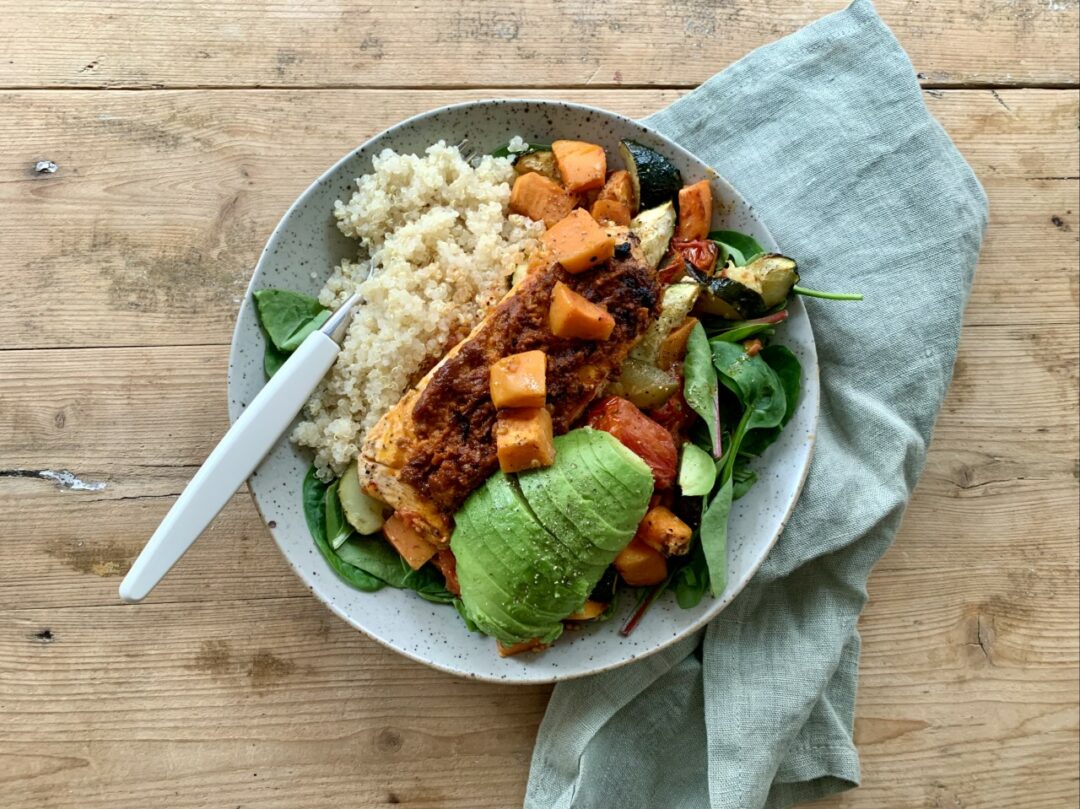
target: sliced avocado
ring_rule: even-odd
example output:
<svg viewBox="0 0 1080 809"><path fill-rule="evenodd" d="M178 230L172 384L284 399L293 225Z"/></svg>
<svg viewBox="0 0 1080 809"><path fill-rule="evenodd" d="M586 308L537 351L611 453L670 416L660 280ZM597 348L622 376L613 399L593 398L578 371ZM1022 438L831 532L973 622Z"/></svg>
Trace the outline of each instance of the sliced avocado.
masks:
<svg viewBox="0 0 1080 809"><path fill-rule="evenodd" d="M346 519L360 534L371 535L380 530L385 520L386 504L368 495L362 491L359 485L357 461L350 465L341 479L338 489L338 494Z"/></svg>
<svg viewBox="0 0 1080 809"><path fill-rule="evenodd" d="M670 200L658 206L642 211L631 221L630 230L638 236L643 257L651 269L655 270L666 252L671 239L674 234L677 218L677 214L673 204Z"/></svg>
<svg viewBox="0 0 1080 809"><path fill-rule="evenodd" d="M792 259L775 253L761 255L745 266L726 265L719 274L708 281L708 296L715 301L723 301L737 313L737 319L748 319L761 316L785 300L799 279L796 262Z"/></svg>
<svg viewBox="0 0 1080 809"><path fill-rule="evenodd" d="M644 210L673 199L677 195L683 184L681 174L671 161L654 150L630 139L621 141L619 151L634 186L640 209Z"/></svg>
<svg viewBox="0 0 1080 809"><path fill-rule="evenodd" d="M554 466L521 474L516 481L498 472L470 496L456 515L451 547L456 557L463 611L480 629L507 644L538 638L548 643L562 632L562 620L580 608L620 549L629 542L647 508L652 489L652 476L647 465L609 434L585 428L555 439L556 459Z"/></svg>
<svg viewBox="0 0 1080 809"><path fill-rule="evenodd" d="M522 602L520 593L529 579L523 574L509 575L501 565L492 563L493 558L497 559L503 554L489 546L490 541L499 537L488 534L488 527L484 521L474 525L471 516L481 512L464 508L458 512L455 530L451 543L456 559L456 569L462 591L462 607L471 620L483 631L506 643L518 643L538 637L553 639L561 630L561 621L545 611L529 610Z"/></svg>
<svg viewBox="0 0 1080 809"><path fill-rule="evenodd" d="M476 492L475 499L465 510L467 518L479 534L488 538L477 551L477 556L490 574L496 577L501 589L510 596L513 603L507 605L507 612L515 615L521 606L529 606L525 614L532 613L536 620L560 621L558 586L567 561L553 544L551 538L514 494L510 480L500 471L486 485ZM536 577L552 583L552 589L538 593L533 585Z"/></svg>

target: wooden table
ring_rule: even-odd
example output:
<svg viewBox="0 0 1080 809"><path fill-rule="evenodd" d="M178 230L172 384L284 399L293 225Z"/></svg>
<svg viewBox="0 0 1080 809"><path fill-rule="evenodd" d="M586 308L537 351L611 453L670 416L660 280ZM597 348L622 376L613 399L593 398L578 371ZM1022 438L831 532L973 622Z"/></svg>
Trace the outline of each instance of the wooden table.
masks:
<svg viewBox="0 0 1080 809"><path fill-rule="evenodd" d="M253 264L275 221L311 178L368 136L409 114L463 99L515 95L570 98L638 116L657 110L747 51L840 7L843 0L602 4L595 0L290 2L0 0L0 595L0 805L21 809L119 807L514 807L521 803L533 738L550 690L465 682L409 662L349 629L307 593L272 544L246 493L236 496L207 535L142 607L119 605L115 587L143 542L226 427L224 379L232 323ZM921 71L927 103L974 167L991 197L992 222L969 306L955 376L920 485L896 543L875 572L861 629L864 642L857 725L866 785L821 807L1077 807L1078 589L1078 85L1076 0L880 0L879 7ZM52 480L63 469L91 487L70 489Z"/></svg>

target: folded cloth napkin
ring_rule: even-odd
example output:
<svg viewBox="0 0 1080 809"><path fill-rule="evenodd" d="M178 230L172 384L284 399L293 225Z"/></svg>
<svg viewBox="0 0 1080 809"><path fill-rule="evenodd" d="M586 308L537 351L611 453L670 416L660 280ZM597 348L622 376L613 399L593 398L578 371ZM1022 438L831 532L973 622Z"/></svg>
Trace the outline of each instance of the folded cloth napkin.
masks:
<svg viewBox="0 0 1080 809"><path fill-rule="evenodd" d="M971 170L925 107L910 61L867 0L857 0L850 7L747 56L646 122L712 165L747 197L784 250L797 259L808 286L865 293L864 304L806 300L820 357L822 401L815 459L789 525L750 586L700 635L622 669L557 686L540 729L525 800L526 809L749 809L790 806L854 787L861 777L852 735L859 643L856 621L866 599L867 575L891 542L923 464L933 425L951 376L964 308L987 220L987 199Z"/></svg>

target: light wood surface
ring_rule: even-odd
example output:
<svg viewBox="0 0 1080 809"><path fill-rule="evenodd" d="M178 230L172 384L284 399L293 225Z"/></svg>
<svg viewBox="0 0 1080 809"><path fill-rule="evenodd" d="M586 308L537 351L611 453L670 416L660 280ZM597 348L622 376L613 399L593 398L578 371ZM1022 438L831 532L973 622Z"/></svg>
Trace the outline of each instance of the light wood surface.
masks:
<svg viewBox="0 0 1080 809"><path fill-rule="evenodd" d="M642 3L620 14L593 0L507 4L468 0L449 16L439 3L77 2L0 2L0 400L0 807L202 807L503 809L521 804L531 748L549 691L461 681L402 659L349 629L309 595L277 552L247 495L242 492L146 604L133 608L116 603L118 578L226 427L224 369L235 310L262 243L288 204L327 165L373 133L413 112L468 98L529 95L587 101L638 117L659 108L751 49L841 6L839 2ZM927 103L972 164L991 197L991 225L967 313L957 368L922 478L896 543L876 569L862 622L863 652L856 731L863 759L864 787L815 805L832 809L1077 807L1078 706L1078 313L1080 309L1077 3L1073 0L884 0L878 4L925 79ZM101 490L72 492L39 475L66 469ZM34 173L37 160L56 161L56 174Z"/></svg>

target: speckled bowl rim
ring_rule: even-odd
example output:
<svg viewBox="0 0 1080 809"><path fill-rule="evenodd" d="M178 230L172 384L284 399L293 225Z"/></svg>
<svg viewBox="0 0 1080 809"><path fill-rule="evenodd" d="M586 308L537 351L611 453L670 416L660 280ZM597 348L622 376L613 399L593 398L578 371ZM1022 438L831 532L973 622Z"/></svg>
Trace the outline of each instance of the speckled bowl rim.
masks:
<svg viewBox="0 0 1080 809"><path fill-rule="evenodd" d="M801 494L814 457L820 407L820 371L809 314L800 300L795 299L791 308L798 308L807 319L810 349L815 358L809 380L814 390L815 407L812 415L807 449L795 488L776 530L757 559L748 566L743 576L732 587L730 581L723 598L715 598L713 606L695 620L642 653L617 661L597 665L587 670L534 677L526 668L518 678L495 677L447 665L396 645L391 638L383 637L362 626L344 609L324 595L306 580L298 563L292 559L264 511L253 488L249 484L248 491L263 522L292 570L316 597L341 619L385 647L412 660L453 675L498 684L533 685L560 682L609 671L653 655L698 632L719 615L742 591L760 568L785 529ZM288 208L270 234L253 271L239 307L230 347L227 386L231 390L239 358L238 354L242 323L240 313L249 306L266 257L295 212L320 185L332 179L342 167L375 141L391 138L394 133L451 111L511 104L543 106L575 110L617 120L636 128L661 142L684 159L701 166L711 176L725 183L733 195L748 211L753 209L739 191L713 168L655 129L634 119L594 106L553 99L519 98L501 98L468 101L445 105L414 115L375 134L336 161L303 191ZM234 423L244 408L229 398L229 421ZM764 222L754 219L768 237L767 249L775 249L776 243Z"/></svg>

